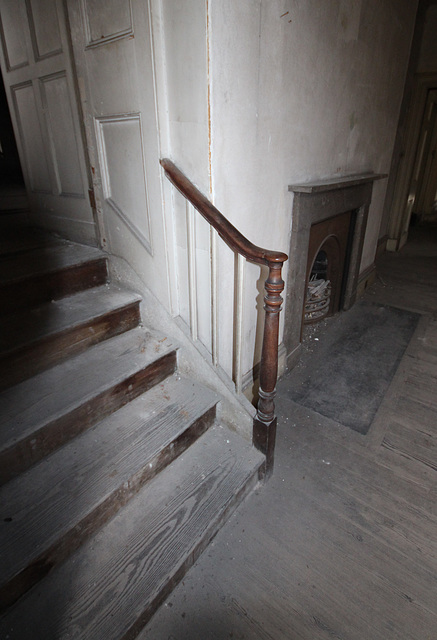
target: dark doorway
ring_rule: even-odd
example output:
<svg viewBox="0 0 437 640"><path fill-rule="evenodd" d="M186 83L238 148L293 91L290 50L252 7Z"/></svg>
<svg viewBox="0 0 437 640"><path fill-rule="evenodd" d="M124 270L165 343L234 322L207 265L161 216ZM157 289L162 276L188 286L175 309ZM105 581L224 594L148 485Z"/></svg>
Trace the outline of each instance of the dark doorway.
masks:
<svg viewBox="0 0 437 640"><path fill-rule="evenodd" d="M12 124L4 84L2 75L0 72L0 186L21 185L24 183L19 156Z"/></svg>

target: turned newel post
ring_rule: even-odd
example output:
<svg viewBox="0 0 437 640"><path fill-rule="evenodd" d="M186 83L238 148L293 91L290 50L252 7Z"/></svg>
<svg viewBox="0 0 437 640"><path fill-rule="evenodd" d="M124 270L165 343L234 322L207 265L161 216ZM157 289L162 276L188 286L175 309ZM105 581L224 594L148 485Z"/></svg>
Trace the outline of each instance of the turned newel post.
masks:
<svg viewBox="0 0 437 640"><path fill-rule="evenodd" d="M274 451L277 419L275 413L274 399L276 394L276 385L278 369L278 347L279 325L279 314L281 310L282 299L281 294L284 288L284 283L281 276L283 262L269 262L269 276L265 283L266 294L264 298L265 320L260 371L260 382L258 408L254 419L253 440L254 444L266 457L266 476L270 476L273 470Z"/></svg>

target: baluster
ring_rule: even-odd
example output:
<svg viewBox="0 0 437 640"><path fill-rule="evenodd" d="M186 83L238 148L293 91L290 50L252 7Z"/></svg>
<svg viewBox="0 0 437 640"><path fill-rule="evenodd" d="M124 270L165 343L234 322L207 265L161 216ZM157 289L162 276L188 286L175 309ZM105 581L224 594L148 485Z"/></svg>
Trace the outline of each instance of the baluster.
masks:
<svg viewBox="0 0 437 640"><path fill-rule="evenodd" d="M269 262L269 275L265 283L266 294L264 298L265 319L261 360L259 398L257 412L254 419L253 440L254 444L266 457L266 467L265 471L266 477L270 476L273 470L274 454L277 418L275 414L275 407L274 400L276 393L276 386L278 367L279 314L281 310L282 299L281 294L284 288L284 282L281 276L283 262Z"/></svg>

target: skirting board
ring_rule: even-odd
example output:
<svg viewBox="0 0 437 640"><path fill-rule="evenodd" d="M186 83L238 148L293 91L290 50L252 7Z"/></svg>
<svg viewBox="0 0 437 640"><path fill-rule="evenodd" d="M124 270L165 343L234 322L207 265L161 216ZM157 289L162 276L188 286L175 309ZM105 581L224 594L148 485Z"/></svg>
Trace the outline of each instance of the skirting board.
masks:
<svg viewBox="0 0 437 640"><path fill-rule="evenodd" d="M379 258L381 255L387 251L387 244L389 240L388 236L386 235L381 238L378 241L375 258L375 260Z"/></svg>
<svg viewBox="0 0 437 640"><path fill-rule="evenodd" d="M357 289L357 299L361 297L364 293L367 288L373 284L376 278L376 267L374 263L368 267L360 274L358 278Z"/></svg>

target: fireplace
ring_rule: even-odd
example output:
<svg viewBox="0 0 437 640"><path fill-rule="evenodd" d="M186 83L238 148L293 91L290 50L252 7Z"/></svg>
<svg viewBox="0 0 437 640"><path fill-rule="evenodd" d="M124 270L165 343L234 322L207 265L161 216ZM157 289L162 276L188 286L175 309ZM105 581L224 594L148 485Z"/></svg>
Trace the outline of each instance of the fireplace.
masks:
<svg viewBox="0 0 437 640"><path fill-rule="evenodd" d="M356 300L362 251L374 181L387 176L379 174L364 174L289 186L289 190L293 192L292 227L285 311L284 342L287 354L287 366L292 366L299 353L303 326L307 309L307 296L311 275L321 275L326 269L325 277L312 279L330 281L330 291L319 291L322 295L320 302L321 312L319 318L350 308ZM308 320L317 320L317 302L315 298L315 315Z"/></svg>

